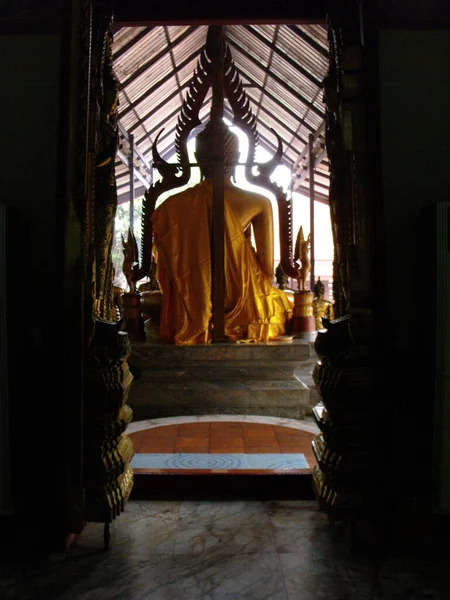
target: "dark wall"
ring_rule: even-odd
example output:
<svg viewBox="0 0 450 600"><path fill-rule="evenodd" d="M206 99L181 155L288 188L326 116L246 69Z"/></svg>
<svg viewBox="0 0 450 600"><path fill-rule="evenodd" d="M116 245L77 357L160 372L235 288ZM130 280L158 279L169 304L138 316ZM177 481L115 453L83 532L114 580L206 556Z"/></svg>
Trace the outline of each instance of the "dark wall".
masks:
<svg viewBox="0 0 450 600"><path fill-rule="evenodd" d="M11 253L10 266L12 284L8 292L10 310L8 316L9 340L10 394L12 428L14 503L21 524L33 541L32 530L41 526L48 513L54 515L60 505L61 485L58 480L61 476L58 450L62 435L60 414L63 397L61 390L61 354L58 350L58 337L61 332L61 269L62 259L61 214L63 199L60 183L63 166L59 136L61 35L22 35L0 35L0 71L2 75L2 92L0 96L0 108L2 117L1 172L0 182L1 200L10 207L13 218L9 236Z"/></svg>
<svg viewBox="0 0 450 600"><path fill-rule="evenodd" d="M386 366L390 368L391 382L387 377L385 385L391 392L391 405L386 407L387 415L398 409L398 470L406 475L413 493L419 494L431 484L433 420L433 340L435 329L433 298L434 277L432 259L433 236L427 225L430 204L450 199L450 83L448 59L450 55L450 30L384 30L379 32L381 129L384 216L386 233L387 275L388 329L390 344Z"/></svg>
<svg viewBox="0 0 450 600"><path fill-rule="evenodd" d="M430 288L429 274L418 270L418 256L425 242L421 225L421 210L431 203L450 199L450 82L448 60L450 53L450 31L404 31L386 30L380 32L379 41L383 189L387 238L388 274L388 295L390 300L392 335L397 349L406 351L421 344L417 337L417 319L427 319L427 292ZM420 314L416 309L413 299L420 297Z"/></svg>
<svg viewBox="0 0 450 600"><path fill-rule="evenodd" d="M13 35L0 37L0 65L3 82L0 103L2 118L2 137L1 154L2 174L0 185L2 201L16 209L27 223L29 228L29 236L25 237L18 231L17 246L26 246L30 250L25 263L17 266L22 270L23 286L29 289L31 284L35 293L32 303L33 327L36 339L44 339L47 335L43 309L49 309L48 294L54 286L56 247L56 207L58 164L58 126L60 70L60 37L55 35L34 35L26 36Z"/></svg>

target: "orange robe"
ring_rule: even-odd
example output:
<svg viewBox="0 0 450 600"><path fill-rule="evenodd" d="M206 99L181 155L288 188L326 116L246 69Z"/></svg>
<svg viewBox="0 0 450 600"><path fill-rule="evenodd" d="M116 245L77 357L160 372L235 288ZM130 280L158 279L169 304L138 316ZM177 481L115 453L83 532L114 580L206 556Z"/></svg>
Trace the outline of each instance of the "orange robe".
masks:
<svg viewBox="0 0 450 600"><path fill-rule="evenodd" d="M171 197L156 209L152 217L154 236L154 251L157 264L157 276L162 292L162 304L159 333L162 340L179 345L205 344L211 342L212 301L210 230L212 206L212 180L206 179L193 187ZM244 235L241 225L227 202L227 188L226 184L224 205L225 227L225 334L231 340L247 338L257 341L267 341L285 333L285 324L292 314L292 305L284 292L272 286L270 281L263 275L254 250Z"/></svg>

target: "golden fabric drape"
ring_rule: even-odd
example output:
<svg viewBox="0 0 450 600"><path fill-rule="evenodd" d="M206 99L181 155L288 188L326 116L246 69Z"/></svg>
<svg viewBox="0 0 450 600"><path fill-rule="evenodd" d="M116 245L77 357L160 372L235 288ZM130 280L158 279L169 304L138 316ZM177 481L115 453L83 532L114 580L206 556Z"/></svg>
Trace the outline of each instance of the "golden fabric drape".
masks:
<svg viewBox="0 0 450 600"><path fill-rule="evenodd" d="M210 230L212 203L212 180L206 179L192 188L173 196L156 210L152 217L154 232L154 248L157 265L157 276L163 295L160 325L160 336L164 341L180 345L205 344L211 342L211 319L212 315L211 292L211 263ZM233 184L226 184L224 209L225 221L225 334L231 340L247 338L257 341L267 341L285 333L285 325L291 314L292 306L284 292L272 286L270 281L263 275L253 248L245 237L241 225L227 202L227 191L232 193Z"/></svg>

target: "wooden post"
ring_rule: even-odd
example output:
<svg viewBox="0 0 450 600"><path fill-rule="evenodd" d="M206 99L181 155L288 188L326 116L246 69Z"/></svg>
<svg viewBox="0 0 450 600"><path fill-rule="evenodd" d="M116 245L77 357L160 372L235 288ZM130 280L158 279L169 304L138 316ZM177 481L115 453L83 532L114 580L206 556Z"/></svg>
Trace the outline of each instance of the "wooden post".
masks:
<svg viewBox="0 0 450 600"><path fill-rule="evenodd" d="M314 176L315 160L313 151L314 145L314 138L313 134L309 134L308 142L309 150L309 181L310 203L310 260L311 264L310 277L310 290L313 291L315 283L315 243L314 208Z"/></svg>
<svg viewBox="0 0 450 600"><path fill-rule="evenodd" d="M212 338L213 342L223 342L225 338L224 317L225 281L224 266L224 144L223 129L224 81L223 63L224 53L223 26L211 26L209 29L213 77L212 90L211 124L214 144L213 161L213 197L211 234L212 294L212 317L213 327Z"/></svg>
<svg viewBox="0 0 450 600"><path fill-rule="evenodd" d="M129 136L130 151L129 160L130 189L130 214L129 212L130 226L131 230L134 235L134 201L135 197L134 176L134 135L130 133Z"/></svg>

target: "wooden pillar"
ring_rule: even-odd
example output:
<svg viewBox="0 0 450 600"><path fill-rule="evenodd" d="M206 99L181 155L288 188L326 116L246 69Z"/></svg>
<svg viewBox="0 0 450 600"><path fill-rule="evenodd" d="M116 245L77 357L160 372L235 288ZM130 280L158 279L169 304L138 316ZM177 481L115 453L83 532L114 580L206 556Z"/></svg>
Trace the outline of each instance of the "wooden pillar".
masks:
<svg viewBox="0 0 450 600"><path fill-rule="evenodd" d="M314 142L314 138L313 134L309 134L308 145L309 143L309 181L310 203L310 259L311 263L310 278L310 290L313 291L315 283L315 234L314 215L315 217L314 208L314 176L315 160L313 150Z"/></svg>
<svg viewBox="0 0 450 600"><path fill-rule="evenodd" d="M129 160L129 165L130 187L130 211L129 216L130 222L129 224L132 232L134 233L134 206L135 194L134 179L135 181L134 172L134 135L130 133L129 136L130 151Z"/></svg>
<svg viewBox="0 0 450 600"><path fill-rule="evenodd" d="M212 342L223 342L225 338L224 319L225 278L224 271L224 142L222 126L223 122L224 88L224 75L223 68L224 49L223 26L211 26L208 31L211 36L212 70L213 75L211 121L214 144L213 161L213 196L211 242L212 255L211 259L212 269L212 301L213 329Z"/></svg>

